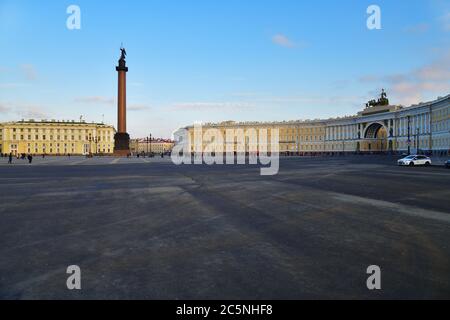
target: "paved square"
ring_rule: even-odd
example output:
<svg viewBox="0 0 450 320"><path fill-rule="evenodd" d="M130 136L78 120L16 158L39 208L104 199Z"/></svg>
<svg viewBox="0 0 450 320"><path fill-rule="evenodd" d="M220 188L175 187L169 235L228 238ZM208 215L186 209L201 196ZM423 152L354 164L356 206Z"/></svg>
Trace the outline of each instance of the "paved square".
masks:
<svg viewBox="0 0 450 320"><path fill-rule="evenodd" d="M36 158L31 166L21 159L8 166L6 158L0 158L1 196L0 217L0 299L100 299L278 299L325 298L450 298L450 171L440 167L419 168L397 167L393 157L367 157L293 158L281 160L279 174L272 177L259 176L259 166L174 166L169 159L67 158ZM382 273L382 290L370 292L366 286L368 265L380 265ZM79 265L82 273L82 291L69 291L66 287L68 265Z"/></svg>

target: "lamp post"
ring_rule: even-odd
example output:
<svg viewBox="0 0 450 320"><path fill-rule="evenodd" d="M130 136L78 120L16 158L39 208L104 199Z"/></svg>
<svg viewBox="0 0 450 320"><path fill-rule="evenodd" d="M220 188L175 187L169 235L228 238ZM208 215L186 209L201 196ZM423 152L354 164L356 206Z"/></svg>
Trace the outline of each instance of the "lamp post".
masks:
<svg viewBox="0 0 450 320"><path fill-rule="evenodd" d="M417 144L417 154L419 154L420 138L420 129L418 128L416 129L417 133L417 138L416 136Z"/></svg>
<svg viewBox="0 0 450 320"><path fill-rule="evenodd" d="M410 149L411 140L410 137L410 116L407 116L408 128L407 127L408 131L407 129L408 137L408 142L407 140L408 146L408 155L410 155L411 154Z"/></svg>
<svg viewBox="0 0 450 320"><path fill-rule="evenodd" d="M152 141L152 135L151 132L149 136L150 146L150 156L152 152L151 148L153 146L151 145Z"/></svg>
<svg viewBox="0 0 450 320"><path fill-rule="evenodd" d="M89 134L88 142L89 140L89 156L93 155L92 154L92 138Z"/></svg>

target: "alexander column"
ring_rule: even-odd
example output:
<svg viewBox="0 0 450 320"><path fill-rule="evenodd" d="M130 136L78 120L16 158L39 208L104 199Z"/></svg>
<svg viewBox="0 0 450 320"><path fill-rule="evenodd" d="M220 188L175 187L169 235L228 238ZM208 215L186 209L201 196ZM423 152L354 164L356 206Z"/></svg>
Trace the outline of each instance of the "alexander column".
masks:
<svg viewBox="0 0 450 320"><path fill-rule="evenodd" d="M114 137L115 141L115 145L114 154L118 156L126 156L130 153L130 149L129 145L130 139L129 135L126 129L126 74L128 71L128 67L126 67L126 52L124 48L121 48L121 56L119 60L119 66L116 67L116 71L118 72L118 123L117 132Z"/></svg>

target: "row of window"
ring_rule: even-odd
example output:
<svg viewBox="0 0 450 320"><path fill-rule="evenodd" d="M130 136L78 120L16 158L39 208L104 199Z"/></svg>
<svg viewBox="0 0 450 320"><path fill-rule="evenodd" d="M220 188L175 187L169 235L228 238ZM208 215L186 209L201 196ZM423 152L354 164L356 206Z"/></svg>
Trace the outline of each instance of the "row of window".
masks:
<svg viewBox="0 0 450 320"><path fill-rule="evenodd" d="M80 130L76 129L40 129L34 128L36 129L27 128L29 129L19 128L21 129L16 128L12 128L11 131L15 133L16 132L29 132L27 133L36 132L34 133L43 132L48 132L52 133L56 132L58 133L62 132L66 133L83 134L87 133L92 134L95 132L93 130L89 130L81 129ZM110 134L110 131L97 131L97 135L106 135ZM1 129L0 129L1 132L3 130ZM6 128L5 131L7 130Z"/></svg>
<svg viewBox="0 0 450 320"><path fill-rule="evenodd" d="M56 136L50 135L51 136L43 135L41 136L37 135L31 136L33 135L24 136L26 135L13 135L11 140L48 140L61 141L65 141L69 140L68 137L72 141L76 141L76 137L74 136L59 136L61 135ZM85 140L81 139L84 138L81 136L77 136L78 140L77 141L94 141L92 142L99 141L111 141L111 137L110 136L104 137L98 136L97 138L93 138L88 136L85 137ZM63 139L60 138L65 138Z"/></svg>

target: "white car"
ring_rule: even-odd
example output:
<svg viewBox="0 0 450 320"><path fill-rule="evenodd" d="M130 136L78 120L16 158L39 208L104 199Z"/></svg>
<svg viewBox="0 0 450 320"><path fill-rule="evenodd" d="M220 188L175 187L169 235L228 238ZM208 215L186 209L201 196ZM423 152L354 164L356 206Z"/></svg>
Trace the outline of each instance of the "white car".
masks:
<svg viewBox="0 0 450 320"><path fill-rule="evenodd" d="M419 165L430 166L431 164L432 163L430 158L426 156L420 155L412 155L408 156L399 160L398 161L398 165L401 166L412 166Z"/></svg>

